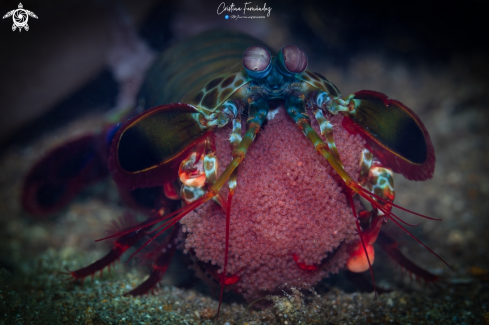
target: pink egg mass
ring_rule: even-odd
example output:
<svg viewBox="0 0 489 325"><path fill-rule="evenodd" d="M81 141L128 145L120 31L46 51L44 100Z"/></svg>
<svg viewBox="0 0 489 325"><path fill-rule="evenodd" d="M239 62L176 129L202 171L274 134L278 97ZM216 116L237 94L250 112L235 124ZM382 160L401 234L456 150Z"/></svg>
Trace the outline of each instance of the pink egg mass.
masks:
<svg viewBox="0 0 489 325"><path fill-rule="evenodd" d="M344 266L348 257L344 243L350 243L358 238L355 221L339 177L323 158L317 154L310 143L283 109L279 109L275 117L266 124L258 135L238 173L238 186L233 199L230 226L229 258L227 276L235 275L239 278L233 288L249 300L274 291L283 286L309 288L331 273L335 273ZM199 260L218 265L222 269L224 262L225 234L225 213L215 202L209 202L180 220L187 235L185 252L191 251ZM341 127L341 115L332 119L336 144L346 171L355 178L359 173L359 160L365 142L358 136L351 135ZM216 130L216 142L220 173L231 160L232 156L229 141L229 128ZM312 126L318 131L318 124Z"/></svg>

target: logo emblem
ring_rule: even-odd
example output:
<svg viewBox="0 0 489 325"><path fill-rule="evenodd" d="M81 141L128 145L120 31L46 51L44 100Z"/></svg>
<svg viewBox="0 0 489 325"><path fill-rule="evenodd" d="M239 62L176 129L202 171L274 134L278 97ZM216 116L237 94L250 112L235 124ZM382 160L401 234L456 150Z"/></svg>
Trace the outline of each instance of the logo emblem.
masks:
<svg viewBox="0 0 489 325"><path fill-rule="evenodd" d="M20 2L17 9L10 11L3 16L3 19L7 18L11 16L13 17L13 20L12 31L16 31L17 27L20 33L23 27L27 32L29 29L29 27L27 23L28 21L28 17L30 16L37 19L38 17L31 11L23 9L23 5Z"/></svg>

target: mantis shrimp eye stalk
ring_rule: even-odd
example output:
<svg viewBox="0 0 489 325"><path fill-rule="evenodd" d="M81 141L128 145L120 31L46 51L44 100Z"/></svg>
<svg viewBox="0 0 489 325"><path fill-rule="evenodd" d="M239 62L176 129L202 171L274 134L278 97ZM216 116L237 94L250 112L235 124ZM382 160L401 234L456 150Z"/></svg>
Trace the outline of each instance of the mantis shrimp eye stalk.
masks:
<svg viewBox="0 0 489 325"><path fill-rule="evenodd" d="M259 79L266 77L270 73L272 68L271 61L271 55L269 51L265 47L261 46L251 46L244 52L243 57L243 66L247 72L250 77Z"/></svg>
<svg viewBox="0 0 489 325"><path fill-rule="evenodd" d="M306 54L303 50L298 47L294 45L289 45L282 48L278 55L277 62L277 67L282 74L293 76L291 75L299 74L306 70L308 63L308 59Z"/></svg>

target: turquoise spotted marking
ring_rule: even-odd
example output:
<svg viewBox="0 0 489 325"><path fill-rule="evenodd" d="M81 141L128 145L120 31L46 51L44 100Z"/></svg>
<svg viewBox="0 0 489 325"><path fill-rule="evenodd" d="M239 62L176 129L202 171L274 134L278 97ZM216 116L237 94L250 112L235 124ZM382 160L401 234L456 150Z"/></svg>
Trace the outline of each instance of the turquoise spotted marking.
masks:
<svg viewBox="0 0 489 325"><path fill-rule="evenodd" d="M230 177L228 183L230 190L234 191L235 190L237 186L237 182L236 177Z"/></svg>
<svg viewBox="0 0 489 325"><path fill-rule="evenodd" d="M393 177L393 173L390 169L379 166L374 166L370 168L368 180L371 188L370 191L375 194L381 197L389 202L393 202L395 198L395 194ZM379 210L379 215L385 214ZM381 201L379 204L384 205Z"/></svg>
<svg viewBox="0 0 489 325"><path fill-rule="evenodd" d="M234 100L227 100L221 105L221 109L207 116L207 119L210 121L206 124L209 126L215 126L222 127L229 123L230 121L235 119L239 115L238 110L238 106Z"/></svg>
<svg viewBox="0 0 489 325"><path fill-rule="evenodd" d="M316 100L316 104L320 107L322 107L326 105L326 103L327 103L332 99L327 92L321 91L319 91Z"/></svg>
<svg viewBox="0 0 489 325"><path fill-rule="evenodd" d="M374 166L370 170L369 182L372 184L372 190L375 194L379 195L386 193L394 193L395 191L394 189L393 174L391 170L383 167L379 167Z"/></svg>
<svg viewBox="0 0 489 325"><path fill-rule="evenodd" d="M327 143L330 151L333 155L338 161L341 166L343 166L335 143L333 137L333 127L329 120L327 120L324 116L320 108L315 107L314 109L313 107L313 112L317 121L318 121L320 128L321 134L326 137Z"/></svg>
<svg viewBox="0 0 489 325"><path fill-rule="evenodd" d="M218 162L217 158L214 153L210 153L204 157L204 170L205 172L207 185L213 185L215 182L217 178Z"/></svg>
<svg viewBox="0 0 489 325"><path fill-rule="evenodd" d="M373 154L367 149L363 149L361 154L360 165L361 168L360 173L360 179L364 184L367 179L369 174L369 172L373 162Z"/></svg>
<svg viewBox="0 0 489 325"><path fill-rule="evenodd" d="M241 118L235 118L237 119L233 119L233 126L230 138L230 141L233 148L238 146L242 139L241 132Z"/></svg>
<svg viewBox="0 0 489 325"><path fill-rule="evenodd" d="M349 101L353 95L348 96L346 100L344 100L340 97L336 96L332 96L328 93L323 91L318 91L315 96L315 100L314 101L317 106L323 109L328 111L332 114L335 115L341 112L348 112L352 113L352 108Z"/></svg>
<svg viewBox="0 0 489 325"><path fill-rule="evenodd" d="M203 188L193 187L192 186L182 185L181 192L181 196L185 201L188 205L189 204L197 200L203 196L206 192L207 191Z"/></svg>

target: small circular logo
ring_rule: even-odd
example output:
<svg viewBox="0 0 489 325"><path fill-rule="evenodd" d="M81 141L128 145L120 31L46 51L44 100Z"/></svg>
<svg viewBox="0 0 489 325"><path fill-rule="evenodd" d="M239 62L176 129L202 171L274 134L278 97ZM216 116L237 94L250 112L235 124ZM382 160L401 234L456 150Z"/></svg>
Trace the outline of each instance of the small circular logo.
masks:
<svg viewBox="0 0 489 325"><path fill-rule="evenodd" d="M225 15L225 19L229 19L229 15Z"/></svg>
<svg viewBox="0 0 489 325"><path fill-rule="evenodd" d="M10 11L2 17L4 19L9 17L12 16L13 20L12 31L19 30L19 33L24 28L27 32L29 29L29 25L27 24L29 16L37 19L38 17L31 11L23 9L23 5L19 2L18 9L12 10Z"/></svg>

